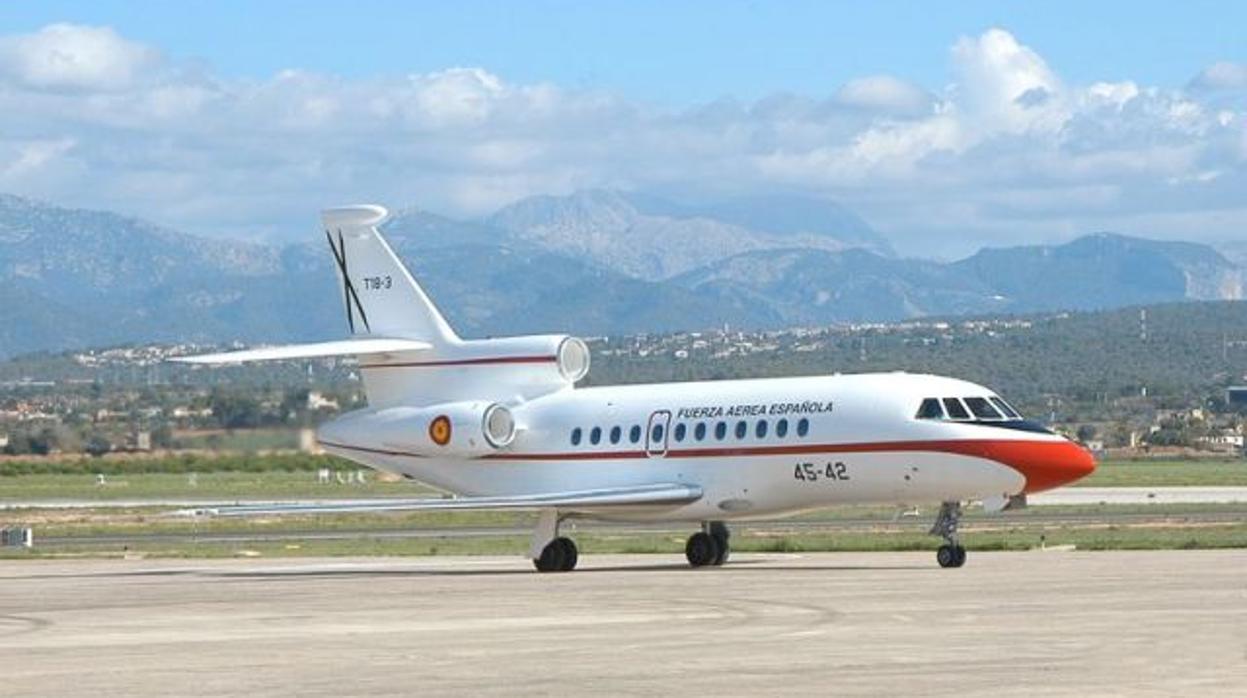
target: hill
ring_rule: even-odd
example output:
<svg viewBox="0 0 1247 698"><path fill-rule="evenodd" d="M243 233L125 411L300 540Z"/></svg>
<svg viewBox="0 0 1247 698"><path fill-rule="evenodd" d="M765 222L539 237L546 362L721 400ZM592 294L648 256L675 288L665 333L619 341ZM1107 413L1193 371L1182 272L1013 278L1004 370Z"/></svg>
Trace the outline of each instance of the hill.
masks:
<svg viewBox="0 0 1247 698"><path fill-rule="evenodd" d="M640 195L597 191L562 197L533 197L479 221L458 221L415 209L400 210L386 226L387 235L452 323L466 336L558 331L591 336L717 327L767 328L985 313L1110 308L1129 304L1242 297L1242 270L1210 247L1097 233L1063 245L989 249L953 264L896 257L867 224L831 202L763 197L707 204L678 204ZM344 323L332 264L314 230L306 244L283 246L199 238L114 213L66 208L0 195L0 289L7 311L0 329L0 355L136 342L303 341L341 336Z"/></svg>
<svg viewBox="0 0 1247 698"><path fill-rule="evenodd" d="M500 210L488 219L491 224L508 231L511 236L552 250L566 252L639 279L663 280L742 252L801 247L812 250L840 250L856 245L891 252L885 240L859 218L828 202L797 198L743 199L711 205L682 206L650 196L632 195L614 191L593 190L562 197L544 196L530 197Z"/></svg>
<svg viewBox="0 0 1247 698"><path fill-rule="evenodd" d="M956 271L979 281L1003 296L1005 307L1022 310L1104 308L1186 299L1196 300L1239 299L1243 297L1243 272L1213 248L1191 243L1146 240L1109 233L1097 233L1057 246L1031 246L984 250L951 266Z"/></svg>

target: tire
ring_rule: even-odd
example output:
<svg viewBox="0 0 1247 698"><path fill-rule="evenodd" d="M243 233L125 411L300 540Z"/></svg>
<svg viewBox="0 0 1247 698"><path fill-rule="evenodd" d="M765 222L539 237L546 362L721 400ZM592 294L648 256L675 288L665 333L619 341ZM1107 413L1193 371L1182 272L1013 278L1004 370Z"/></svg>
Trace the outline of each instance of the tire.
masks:
<svg viewBox="0 0 1247 698"><path fill-rule="evenodd" d="M937 561L941 568L953 568L958 567L958 555L954 546L945 544L939 547L937 551Z"/></svg>
<svg viewBox="0 0 1247 698"><path fill-rule="evenodd" d="M721 566L727 562L730 556L730 532L726 525L720 522L714 522L710 524L709 533L715 540L718 549L718 553L711 564L715 566Z"/></svg>
<svg viewBox="0 0 1247 698"><path fill-rule="evenodd" d="M686 557L690 565L695 568L713 564L720 554L717 539L704 532L698 532L689 537L685 548Z"/></svg>
<svg viewBox="0 0 1247 698"><path fill-rule="evenodd" d="M728 561L730 554L730 545L728 537L713 536L718 549L718 553L711 564L715 566L721 566Z"/></svg>
<svg viewBox="0 0 1247 698"><path fill-rule="evenodd" d="M534 561L534 565L537 570L541 572L548 572L561 571L564 563L565 551L564 547L559 541L563 539L554 539L544 547L540 557Z"/></svg>
<svg viewBox="0 0 1247 698"><path fill-rule="evenodd" d="M959 545L954 547L956 557L954 567L959 568L965 564L967 556L967 551L963 546Z"/></svg>
<svg viewBox="0 0 1247 698"><path fill-rule="evenodd" d="M551 544L558 544L561 549L561 563L558 571L571 571L575 569L578 561L578 550L576 544L569 538L561 537L554 540Z"/></svg>

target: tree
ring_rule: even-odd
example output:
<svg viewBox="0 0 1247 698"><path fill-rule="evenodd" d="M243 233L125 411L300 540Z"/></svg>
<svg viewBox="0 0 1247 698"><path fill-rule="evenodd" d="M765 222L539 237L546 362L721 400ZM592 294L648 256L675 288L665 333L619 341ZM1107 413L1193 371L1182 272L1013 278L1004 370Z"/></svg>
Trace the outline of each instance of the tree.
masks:
<svg viewBox="0 0 1247 698"><path fill-rule="evenodd" d="M85 446L85 452L95 457L100 457L112 450L112 445L107 438L100 434L93 434L88 440Z"/></svg>
<svg viewBox="0 0 1247 698"><path fill-rule="evenodd" d="M209 398L209 406L220 425L228 429L247 428L254 428L260 424L262 415L260 404L258 400L254 398L222 391L214 391Z"/></svg>
<svg viewBox="0 0 1247 698"><path fill-rule="evenodd" d="M151 436L152 446L155 448L165 449L173 447L174 442L172 430L167 423L161 423L151 431Z"/></svg>
<svg viewBox="0 0 1247 698"><path fill-rule="evenodd" d="M15 431L9 435L9 442L2 451L7 455L24 455L31 454L33 450L31 436L27 431Z"/></svg>

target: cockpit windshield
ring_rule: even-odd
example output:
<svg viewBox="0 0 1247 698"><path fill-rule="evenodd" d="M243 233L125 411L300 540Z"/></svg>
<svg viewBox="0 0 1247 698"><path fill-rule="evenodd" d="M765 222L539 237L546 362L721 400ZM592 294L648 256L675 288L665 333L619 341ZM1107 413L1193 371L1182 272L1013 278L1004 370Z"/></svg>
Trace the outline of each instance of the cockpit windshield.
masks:
<svg viewBox="0 0 1247 698"><path fill-rule="evenodd" d="M943 398L942 402L947 413L948 419L959 420L965 420L970 418L969 412L958 398Z"/></svg>
<svg viewBox="0 0 1247 698"><path fill-rule="evenodd" d="M967 397L964 401L976 418L988 420L999 420L1003 418L1003 415L995 409L987 399L982 397Z"/></svg>
<svg viewBox="0 0 1247 698"><path fill-rule="evenodd" d="M929 397L922 400L915 415L916 419L933 420L974 421L1010 421L1023 419L1020 413L998 396L991 395L987 396L953 397Z"/></svg>
<svg viewBox="0 0 1247 698"><path fill-rule="evenodd" d="M989 398L992 403L998 409L1009 419L1022 419L1022 416L1011 406L998 396L992 396Z"/></svg>

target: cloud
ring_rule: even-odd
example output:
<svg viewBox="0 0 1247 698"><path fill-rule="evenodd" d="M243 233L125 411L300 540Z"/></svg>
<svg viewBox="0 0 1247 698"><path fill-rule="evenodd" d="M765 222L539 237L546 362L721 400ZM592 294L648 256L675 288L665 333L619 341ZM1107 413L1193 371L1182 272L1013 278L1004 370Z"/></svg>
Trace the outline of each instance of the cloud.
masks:
<svg viewBox="0 0 1247 698"><path fill-rule="evenodd" d="M1190 88L1198 90L1240 90L1247 89L1247 64L1228 62L1217 62L1201 71L1190 83Z"/></svg>
<svg viewBox="0 0 1247 698"><path fill-rule="evenodd" d="M1022 132L1033 129L1049 130L1058 128L1066 113L1061 98L1065 88L1038 53L1019 43L1010 33L1001 29L992 29L977 37L962 37L952 48L955 81L952 98L967 124L996 131Z"/></svg>
<svg viewBox="0 0 1247 698"><path fill-rule="evenodd" d="M835 94L836 100L845 105L884 113L907 114L915 114L931 110L935 99L930 93L918 86L888 75L875 75L852 80L843 85Z"/></svg>
<svg viewBox="0 0 1247 698"><path fill-rule="evenodd" d="M146 73L160 66L160 56L158 52L142 45L125 40L110 28L81 26L69 24L51 24L32 34L0 38L0 70L5 76L23 86L38 89L116 90L131 86Z"/></svg>
<svg viewBox="0 0 1247 698"><path fill-rule="evenodd" d="M834 198L859 212L911 253L967 251L972 246L1062 238L1090 230L1107 229L1199 238L1242 236L1247 229L1240 193L1247 190L1247 109L1234 95L1237 67L1212 66L1181 90L1123 80L1079 85L1061 79L1043 57L1002 28L952 41L947 85L931 91L884 73L851 80L829 95L776 94L751 103L728 99L681 109L651 105L609 91L568 89L547 83L516 83L485 67L453 67L420 74L347 78L290 68L263 79L227 79L101 28L55 24L32 34L0 37L0 190L71 204L127 211L181 229L210 234L304 236L321 206L363 200L423 207L463 216L481 215L523 196L608 186L705 197L749 193L803 193Z"/></svg>

